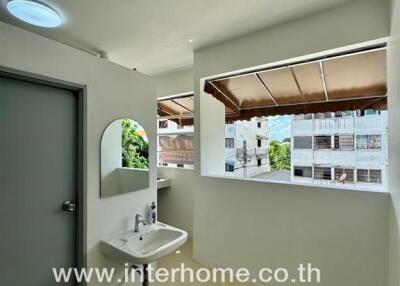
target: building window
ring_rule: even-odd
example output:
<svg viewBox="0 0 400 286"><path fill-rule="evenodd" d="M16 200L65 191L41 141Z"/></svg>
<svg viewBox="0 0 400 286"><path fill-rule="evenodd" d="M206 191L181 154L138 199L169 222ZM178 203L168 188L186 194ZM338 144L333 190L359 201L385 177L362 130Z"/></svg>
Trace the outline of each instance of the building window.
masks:
<svg viewBox="0 0 400 286"><path fill-rule="evenodd" d="M340 112L335 112L335 116L336 118L347 117L352 117L353 115L353 111L338 111Z"/></svg>
<svg viewBox="0 0 400 286"><path fill-rule="evenodd" d="M382 182L382 171L380 170L370 170L369 173L369 178L371 183L377 183L381 184Z"/></svg>
<svg viewBox="0 0 400 286"><path fill-rule="evenodd" d="M382 171L380 170L375 170L361 169L357 169L357 181L359 182L370 183L374 183L381 184L382 182Z"/></svg>
<svg viewBox="0 0 400 286"><path fill-rule="evenodd" d="M261 139L257 139L257 146L259 149L262 145L262 143Z"/></svg>
<svg viewBox="0 0 400 286"><path fill-rule="evenodd" d="M164 129L168 128L168 120L159 120L158 123L159 123L158 126L159 129Z"/></svg>
<svg viewBox="0 0 400 286"><path fill-rule="evenodd" d="M326 112L322 113L316 113L314 116L315 119L325 119L332 118L332 113L330 112Z"/></svg>
<svg viewBox="0 0 400 286"><path fill-rule="evenodd" d="M225 171L228 172L234 172L234 165L227 163L225 163Z"/></svg>
<svg viewBox="0 0 400 286"><path fill-rule="evenodd" d="M225 148L234 148L234 138L225 138Z"/></svg>
<svg viewBox="0 0 400 286"><path fill-rule="evenodd" d="M257 127L260 128L261 128L261 122L259 122L261 121L257 122Z"/></svg>
<svg viewBox="0 0 400 286"><path fill-rule="evenodd" d="M342 182L354 182L354 170L352 169L340 168L336 168L334 169L335 175L335 181Z"/></svg>
<svg viewBox="0 0 400 286"><path fill-rule="evenodd" d="M334 138L334 149L339 150L354 150L354 135L335 135Z"/></svg>
<svg viewBox="0 0 400 286"><path fill-rule="evenodd" d="M314 178L316 179L329 180L333 179L331 177L331 168L329 167L314 167Z"/></svg>
<svg viewBox="0 0 400 286"><path fill-rule="evenodd" d="M313 118L313 114L311 113L307 113L309 114L303 114L295 115L293 116L294 120L308 120Z"/></svg>
<svg viewBox="0 0 400 286"><path fill-rule="evenodd" d="M297 136L293 137L293 145L294 149L312 149L312 136Z"/></svg>
<svg viewBox="0 0 400 286"><path fill-rule="evenodd" d="M257 165L260 166L262 165L262 160L261 159L257 159Z"/></svg>
<svg viewBox="0 0 400 286"><path fill-rule="evenodd" d="M331 149L331 136L315 136L314 139L314 147L316 150L327 149Z"/></svg>
<svg viewBox="0 0 400 286"><path fill-rule="evenodd" d="M357 149L382 149L382 136L380 135L357 135Z"/></svg>
<svg viewBox="0 0 400 286"><path fill-rule="evenodd" d="M357 112L357 116L362 116L375 115L379 115L380 113L380 111L378 110L370 109L366 109L364 110L358 110Z"/></svg>
<svg viewBox="0 0 400 286"><path fill-rule="evenodd" d="M298 166L294 166L294 176L299 177L312 178L312 167Z"/></svg>
<svg viewBox="0 0 400 286"><path fill-rule="evenodd" d="M382 149L382 139L381 135L369 135L368 138L368 148L371 149Z"/></svg>
<svg viewBox="0 0 400 286"><path fill-rule="evenodd" d="M368 182L369 180L368 170L364 169L357 169L357 182Z"/></svg>

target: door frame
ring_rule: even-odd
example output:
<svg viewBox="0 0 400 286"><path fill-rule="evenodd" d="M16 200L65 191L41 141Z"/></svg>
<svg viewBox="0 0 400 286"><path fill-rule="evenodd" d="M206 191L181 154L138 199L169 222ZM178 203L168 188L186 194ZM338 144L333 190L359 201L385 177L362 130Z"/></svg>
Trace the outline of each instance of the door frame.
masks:
<svg viewBox="0 0 400 286"><path fill-rule="evenodd" d="M87 232L87 186L86 182L87 178L86 159L87 149L86 151L87 125L87 86L85 85L74 83L53 78L28 72L5 67L0 65L0 76L6 77L49 86L65 89L73 92L76 97L76 109L77 113L76 124L77 136L76 145L77 149L76 160L76 177L75 198L77 206L77 210L75 218L75 266L79 269L87 267L87 240L86 236ZM75 284L85 286L85 282L80 283Z"/></svg>

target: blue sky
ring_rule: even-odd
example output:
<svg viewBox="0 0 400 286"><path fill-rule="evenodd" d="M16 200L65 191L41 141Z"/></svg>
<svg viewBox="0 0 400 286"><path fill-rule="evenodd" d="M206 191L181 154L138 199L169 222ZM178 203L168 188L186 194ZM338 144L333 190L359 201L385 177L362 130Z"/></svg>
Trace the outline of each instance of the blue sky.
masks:
<svg viewBox="0 0 400 286"><path fill-rule="evenodd" d="M286 138L290 138L291 136L291 124L290 120L291 116L289 115L285 115L281 116L272 116L268 117L268 123L269 127L268 138L272 140L276 140L281 141Z"/></svg>

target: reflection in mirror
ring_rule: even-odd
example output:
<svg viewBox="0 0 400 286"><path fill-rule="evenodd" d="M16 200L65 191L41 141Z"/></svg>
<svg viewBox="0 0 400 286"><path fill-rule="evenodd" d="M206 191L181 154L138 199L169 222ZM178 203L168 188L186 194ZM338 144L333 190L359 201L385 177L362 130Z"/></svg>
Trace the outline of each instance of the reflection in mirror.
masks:
<svg viewBox="0 0 400 286"><path fill-rule="evenodd" d="M111 123L104 131L101 143L101 197L103 198L134 191L149 188L149 145L148 138L144 129L139 123L131 119L118 119Z"/></svg>

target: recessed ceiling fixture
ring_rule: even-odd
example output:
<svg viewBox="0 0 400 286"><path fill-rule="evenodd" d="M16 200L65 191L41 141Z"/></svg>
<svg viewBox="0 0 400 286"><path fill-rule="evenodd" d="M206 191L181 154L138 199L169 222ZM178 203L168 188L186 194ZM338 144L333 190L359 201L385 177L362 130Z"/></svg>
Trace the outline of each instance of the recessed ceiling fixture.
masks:
<svg viewBox="0 0 400 286"><path fill-rule="evenodd" d="M61 25L62 21L61 16L52 8L47 5L37 1L23 0L12 0L7 3L7 8L10 13L17 18L25 22L36 26L50 28L57 27Z"/></svg>

